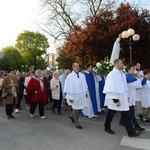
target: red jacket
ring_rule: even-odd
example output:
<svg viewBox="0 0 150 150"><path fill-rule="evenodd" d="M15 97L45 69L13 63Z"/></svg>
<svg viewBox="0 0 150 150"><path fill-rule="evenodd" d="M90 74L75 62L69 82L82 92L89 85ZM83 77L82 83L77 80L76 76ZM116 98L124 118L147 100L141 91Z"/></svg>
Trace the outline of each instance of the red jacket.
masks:
<svg viewBox="0 0 150 150"><path fill-rule="evenodd" d="M42 80L44 86L43 90L40 85L40 81L34 78L31 78L26 88L27 94L27 99L29 104L36 102L40 102L42 101L45 105L46 101L46 89L45 82ZM35 91L37 91L37 94L35 94Z"/></svg>

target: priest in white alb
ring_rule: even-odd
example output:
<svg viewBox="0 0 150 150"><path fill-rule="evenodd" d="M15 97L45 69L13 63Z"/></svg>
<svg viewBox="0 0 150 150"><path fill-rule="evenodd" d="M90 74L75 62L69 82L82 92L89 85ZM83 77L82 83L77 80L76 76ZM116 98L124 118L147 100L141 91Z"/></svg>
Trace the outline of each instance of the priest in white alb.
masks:
<svg viewBox="0 0 150 150"><path fill-rule="evenodd" d="M72 73L69 74L66 79L64 87L64 93L66 93L66 96L68 105L72 106L72 113L69 117L73 123L75 123L76 128L81 129L82 129L82 127L79 122L79 117L80 113L83 108L87 107L87 103L86 100L88 96L87 94L88 92L88 87L85 79L85 75L79 72L80 71L79 64L77 63L73 63L72 67L73 69Z"/></svg>
<svg viewBox="0 0 150 150"><path fill-rule="evenodd" d="M110 134L114 134L114 130L113 132L111 128L111 123L113 119L114 115L116 111L121 111L122 119L127 132L129 137L133 137L141 135L139 134L141 133L136 133L131 123L131 121L129 115L129 106L127 90L127 81L125 75L122 71L123 65L123 61L119 59L116 59L114 62L114 68L108 75L106 79L106 80L103 93L107 94L106 95L105 101L105 105L108 107L108 111L106 116L105 125L105 131Z"/></svg>

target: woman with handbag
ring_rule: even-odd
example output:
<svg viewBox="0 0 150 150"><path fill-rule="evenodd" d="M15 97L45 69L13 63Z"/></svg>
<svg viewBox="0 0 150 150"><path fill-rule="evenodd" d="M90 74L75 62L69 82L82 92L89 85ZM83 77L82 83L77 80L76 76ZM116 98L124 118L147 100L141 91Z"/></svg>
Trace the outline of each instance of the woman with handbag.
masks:
<svg viewBox="0 0 150 150"><path fill-rule="evenodd" d="M5 98L4 100L6 111L7 119L10 119L15 117L12 114L14 107L14 105L18 103L18 98L17 94L18 86L18 82L16 78L15 79L13 70L9 69L11 70L8 70L8 74L7 75L3 80L2 85L2 89L4 93L7 96L3 97ZM3 96L3 93L2 94Z"/></svg>

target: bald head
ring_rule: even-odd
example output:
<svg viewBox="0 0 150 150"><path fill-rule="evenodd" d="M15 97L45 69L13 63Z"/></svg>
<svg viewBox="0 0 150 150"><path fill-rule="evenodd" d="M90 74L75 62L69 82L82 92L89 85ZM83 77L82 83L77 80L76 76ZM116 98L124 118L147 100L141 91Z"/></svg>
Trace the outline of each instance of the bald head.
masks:
<svg viewBox="0 0 150 150"><path fill-rule="evenodd" d="M77 63L73 63L72 66L74 72L78 73L80 69L79 66L79 64Z"/></svg>

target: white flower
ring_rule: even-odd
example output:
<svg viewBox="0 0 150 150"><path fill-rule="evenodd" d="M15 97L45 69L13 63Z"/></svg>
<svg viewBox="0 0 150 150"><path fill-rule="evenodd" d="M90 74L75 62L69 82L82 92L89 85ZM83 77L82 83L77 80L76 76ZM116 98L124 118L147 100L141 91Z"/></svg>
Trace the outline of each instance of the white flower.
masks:
<svg viewBox="0 0 150 150"><path fill-rule="evenodd" d="M109 69L109 67L106 68Z"/></svg>
<svg viewBox="0 0 150 150"><path fill-rule="evenodd" d="M106 64L109 64L109 62L106 62Z"/></svg>
<svg viewBox="0 0 150 150"><path fill-rule="evenodd" d="M124 72L126 72L126 69L124 68L121 70Z"/></svg>
<svg viewBox="0 0 150 150"><path fill-rule="evenodd" d="M101 63L99 62L97 62L96 65L97 67L101 67Z"/></svg>
<svg viewBox="0 0 150 150"><path fill-rule="evenodd" d="M94 66L93 69L94 73L96 70L96 68Z"/></svg>

